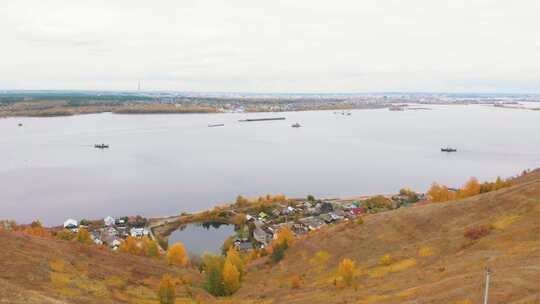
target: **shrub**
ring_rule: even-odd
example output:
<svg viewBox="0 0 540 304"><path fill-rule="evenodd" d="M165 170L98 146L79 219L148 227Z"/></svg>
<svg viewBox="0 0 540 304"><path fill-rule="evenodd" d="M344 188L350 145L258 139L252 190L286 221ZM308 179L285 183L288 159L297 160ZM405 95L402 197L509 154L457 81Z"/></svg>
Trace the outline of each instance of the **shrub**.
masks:
<svg viewBox="0 0 540 304"><path fill-rule="evenodd" d="M158 298L160 304L174 304L175 302L175 285L171 276L167 274L162 277L162 278L159 285Z"/></svg>
<svg viewBox="0 0 540 304"><path fill-rule="evenodd" d="M380 259L380 264L388 266L388 265L392 264L393 260L394 260L392 256L393 255L388 254L384 254Z"/></svg>
<svg viewBox="0 0 540 304"><path fill-rule="evenodd" d="M418 255L421 257L428 257L434 255L434 250L430 247L426 246L422 246L418 251Z"/></svg>
<svg viewBox="0 0 540 304"><path fill-rule="evenodd" d="M464 236L472 240L476 240L484 237L490 234L491 230L490 231L489 227L483 226L477 226L479 227L474 227L470 228L465 231Z"/></svg>
<svg viewBox="0 0 540 304"><path fill-rule="evenodd" d="M67 229L63 229L63 230L57 232L56 235L57 238L67 241L69 241L75 238L75 234L71 231Z"/></svg>
<svg viewBox="0 0 540 304"><path fill-rule="evenodd" d="M181 243L175 243L172 247L168 249L166 258L169 265L173 265L186 266L189 262L189 261L184 245Z"/></svg>
<svg viewBox="0 0 540 304"><path fill-rule="evenodd" d="M299 275L295 275L290 278L290 285L292 289L299 289L303 284L303 280L301 276Z"/></svg>
<svg viewBox="0 0 540 304"><path fill-rule="evenodd" d="M318 251L309 261L312 265L320 269L324 268L326 265L326 264L330 257L330 255L328 252L324 251Z"/></svg>

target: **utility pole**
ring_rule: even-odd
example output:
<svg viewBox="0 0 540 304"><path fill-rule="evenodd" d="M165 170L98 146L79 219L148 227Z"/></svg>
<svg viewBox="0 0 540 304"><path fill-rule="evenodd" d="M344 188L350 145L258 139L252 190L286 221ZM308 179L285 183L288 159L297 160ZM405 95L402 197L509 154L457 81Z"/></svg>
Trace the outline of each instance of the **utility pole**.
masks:
<svg viewBox="0 0 540 304"><path fill-rule="evenodd" d="M490 272L489 268L486 267L486 273L485 271L486 276L485 281L484 301L483 303L486 304L488 304L488 296L489 290L490 276Z"/></svg>

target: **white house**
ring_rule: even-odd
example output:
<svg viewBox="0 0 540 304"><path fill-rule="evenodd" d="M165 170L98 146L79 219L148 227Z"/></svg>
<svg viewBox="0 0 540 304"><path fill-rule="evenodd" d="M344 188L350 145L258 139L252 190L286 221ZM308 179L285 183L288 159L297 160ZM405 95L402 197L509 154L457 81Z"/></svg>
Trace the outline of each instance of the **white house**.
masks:
<svg viewBox="0 0 540 304"><path fill-rule="evenodd" d="M113 226L115 223L115 219L113 217L109 216L108 215L105 219L104 217L104 222L106 226Z"/></svg>
<svg viewBox="0 0 540 304"><path fill-rule="evenodd" d="M78 222L76 220L72 219L69 219L65 221L63 226L67 229L74 229L78 227Z"/></svg>
<svg viewBox="0 0 540 304"><path fill-rule="evenodd" d="M131 228L130 231L130 235L133 237L141 237L149 234L149 231L147 229L143 228Z"/></svg>

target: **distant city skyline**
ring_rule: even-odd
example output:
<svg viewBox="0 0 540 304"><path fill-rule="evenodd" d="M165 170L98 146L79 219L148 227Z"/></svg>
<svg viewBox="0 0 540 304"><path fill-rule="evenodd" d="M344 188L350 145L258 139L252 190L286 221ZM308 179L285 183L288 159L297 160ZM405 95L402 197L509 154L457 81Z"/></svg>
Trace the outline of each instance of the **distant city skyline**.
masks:
<svg viewBox="0 0 540 304"><path fill-rule="evenodd" d="M256 2L244 0L127 1L21 0L4 2L0 15L0 34L2 38L0 57L0 90L62 90L139 91L152 91L308 94L352 94L393 92L538 94L540 90L540 20L537 16L540 6L539 1L441 0L376 0L331 2L318 0Z"/></svg>

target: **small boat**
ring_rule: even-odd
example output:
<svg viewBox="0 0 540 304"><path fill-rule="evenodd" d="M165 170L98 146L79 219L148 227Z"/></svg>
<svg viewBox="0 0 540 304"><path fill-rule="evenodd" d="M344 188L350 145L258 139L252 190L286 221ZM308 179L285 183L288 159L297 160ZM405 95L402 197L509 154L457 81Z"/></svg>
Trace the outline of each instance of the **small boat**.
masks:
<svg viewBox="0 0 540 304"><path fill-rule="evenodd" d="M225 126L225 124L208 124L208 127L221 127Z"/></svg>
<svg viewBox="0 0 540 304"><path fill-rule="evenodd" d="M95 144L94 147L100 149L105 149L109 148L109 145L103 144Z"/></svg>
<svg viewBox="0 0 540 304"><path fill-rule="evenodd" d="M302 126L298 123L296 123L290 126L293 128L298 128Z"/></svg>
<svg viewBox="0 0 540 304"><path fill-rule="evenodd" d="M287 118L283 117L271 117L269 118L255 118L239 120L239 122L252 122L267 121L284 120Z"/></svg>
<svg viewBox="0 0 540 304"><path fill-rule="evenodd" d="M447 148L441 148L441 152L457 152L457 149L455 148L445 147Z"/></svg>

